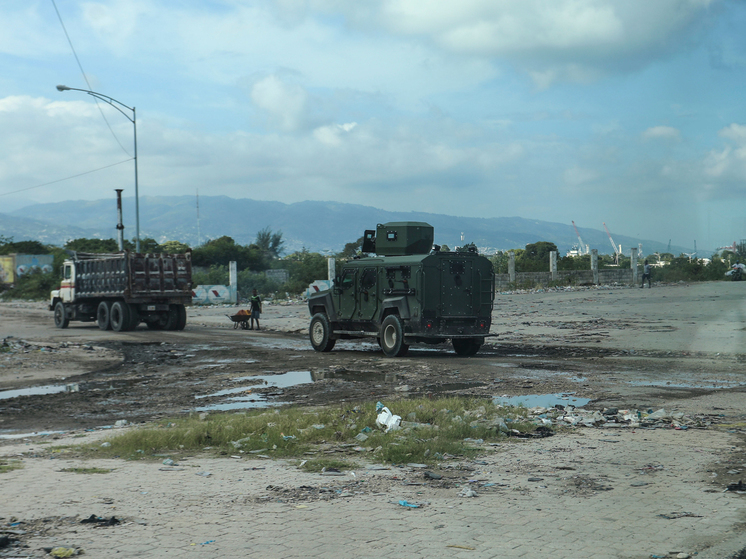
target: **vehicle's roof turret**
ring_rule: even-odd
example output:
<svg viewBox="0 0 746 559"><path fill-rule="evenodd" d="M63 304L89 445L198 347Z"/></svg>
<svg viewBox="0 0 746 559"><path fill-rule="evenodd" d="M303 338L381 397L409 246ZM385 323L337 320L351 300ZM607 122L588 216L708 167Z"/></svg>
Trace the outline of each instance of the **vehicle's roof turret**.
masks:
<svg viewBox="0 0 746 559"><path fill-rule="evenodd" d="M434 227L424 222L390 222L385 224L378 224L375 231L369 230L365 232L364 239L363 252L374 252L379 256L397 256L429 254L433 246L434 234Z"/></svg>

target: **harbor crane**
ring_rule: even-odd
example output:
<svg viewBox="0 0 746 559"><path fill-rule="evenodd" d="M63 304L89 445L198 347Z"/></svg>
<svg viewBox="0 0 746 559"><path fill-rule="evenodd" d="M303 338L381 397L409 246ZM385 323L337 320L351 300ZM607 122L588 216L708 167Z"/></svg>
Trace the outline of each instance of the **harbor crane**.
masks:
<svg viewBox="0 0 746 559"><path fill-rule="evenodd" d="M615 257L615 263L618 264L619 262L620 250L615 243L612 238L608 228L605 223L603 221L603 225L606 232L609 238L611 244L613 248Z"/></svg>
<svg viewBox="0 0 746 559"><path fill-rule="evenodd" d="M589 248L587 244L586 246L583 242L578 229L574 221L572 221L572 224L576 233L579 243L579 252L581 255L584 254L589 254Z"/></svg>

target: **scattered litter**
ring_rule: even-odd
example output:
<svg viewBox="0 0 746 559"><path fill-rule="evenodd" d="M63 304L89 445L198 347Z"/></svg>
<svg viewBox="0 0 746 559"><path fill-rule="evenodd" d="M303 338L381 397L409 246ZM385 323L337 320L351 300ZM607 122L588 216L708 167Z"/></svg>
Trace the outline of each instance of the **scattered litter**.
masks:
<svg viewBox="0 0 746 559"><path fill-rule="evenodd" d="M667 514L660 514L657 516L667 519L676 519L686 517L696 517L698 518L703 516L699 515L689 512L681 511L683 512L674 512Z"/></svg>
<svg viewBox="0 0 746 559"><path fill-rule="evenodd" d="M376 407L378 414L376 421L376 424L385 429L385 433L400 428L401 420L400 416L392 414L392 412L380 402L377 402Z"/></svg>
<svg viewBox="0 0 746 559"><path fill-rule="evenodd" d="M105 442L101 444L101 447L111 447L111 443L109 442Z"/></svg>
<svg viewBox="0 0 746 559"><path fill-rule="evenodd" d="M207 545L215 542L215 540L209 540L207 541L200 544L201 545Z"/></svg>
<svg viewBox="0 0 746 559"><path fill-rule="evenodd" d="M79 548L53 547L55 548L44 548L47 553L53 557L60 558L67 558L83 554L84 550L81 548Z"/></svg>
<svg viewBox="0 0 746 559"><path fill-rule="evenodd" d="M746 491L746 484L744 484L742 480L740 480L736 483L731 483L726 487L725 491L729 491L744 492Z"/></svg>
<svg viewBox="0 0 746 559"><path fill-rule="evenodd" d="M445 547L452 548L468 550L475 550L476 548L468 546L458 545L448 545Z"/></svg>
<svg viewBox="0 0 746 559"><path fill-rule="evenodd" d="M363 434L362 432L357 435L354 438L360 442L363 442L367 440L368 438L368 437L364 432Z"/></svg>
<svg viewBox="0 0 746 559"><path fill-rule="evenodd" d="M170 458L163 461L162 464L166 466L173 466L177 464Z"/></svg>
<svg viewBox="0 0 746 559"><path fill-rule="evenodd" d="M538 477L530 477L532 478L528 478L527 481L532 482L539 482L544 480L544 478Z"/></svg>
<svg viewBox="0 0 746 559"><path fill-rule="evenodd" d="M263 467L252 467L248 468L244 468L244 470L264 470L267 468ZM301 466L307 461L305 461L300 464Z"/></svg>
<svg viewBox="0 0 746 559"><path fill-rule="evenodd" d="M366 469L368 470L375 471L390 470L391 468L387 466L381 465L368 465Z"/></svg>
<svg viewBox="0 0 746 559"><path fill-rule="evenodd" d="M210 472L204 471L202 472L198 472L196 475L203 477L209 477L213 474Z"/></svg>
<svg viewBox="0 0 746 559"><path fill-rule="evenodd" d="M416 463L409 463L408 462L407 467L413 468L420 469L428 468L426 464Z"/></svg>
<svg viewBox="0 0 746 559"><path fill-rule="evenodd" d="M419 508L422 506L419 504L413 503L409 503L409 502L405 500L401 500L397 503L401 506L411 508Z"/></svg>
<svg viewBox="0 0 746 559"><path fill-rule="evenodd" d="M93 524L97 526L112 526L120 524L120 520L113 516L109 518L99 517L93 513L92 515L85 519L81 520L80 524Z"/></svg>
<svg viewBox="0 0 746 559"><path fill-rule="evenodd" d="M428 471L424 471L424 478L434 480L438 480L442 479L442 475L436 474L432 472Z"/></svg>
<svg viewBox="0 0 746 559"><path fill-rule="evenodd" d="M464 487L458 495L460 497L478 497L478 494L470 488L468 487Z"/></svg>

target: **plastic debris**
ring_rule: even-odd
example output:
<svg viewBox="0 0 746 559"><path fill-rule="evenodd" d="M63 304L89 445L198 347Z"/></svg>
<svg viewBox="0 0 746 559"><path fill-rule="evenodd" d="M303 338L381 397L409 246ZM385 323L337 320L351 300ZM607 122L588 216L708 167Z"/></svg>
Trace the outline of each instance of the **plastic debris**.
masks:
<svg viewBox="0 0 746 559"><path fill-rule="evenodd" d="M458 496L461 497L478 497L478 494L470 488L468 487L464 487L461 491Z"/></svg>
<svg viewBox="0 0 746 559"><path fill-rule="evenodd" d="M77 555L83 554L83 549L78 548L55 547L50 549L48 553L53 557L60 558L68 558Z"/></svg>
<svg viewBox="0 0 746 559"><path fill-rule="evenodd" d="M401 506L411 508L419 508L422 506L419 504L413 503L409 503L409 502L405 500L401 500L397 503Z"/></svg>
<svg viewBox="0 0 746 559"><path fill-rule="evenodd" d="M400 429L401 417L392 413L391 411L380 402L378 402L375 409L379 412L376 421L377 425L385 429L387 433L392 430Z"/></svg>

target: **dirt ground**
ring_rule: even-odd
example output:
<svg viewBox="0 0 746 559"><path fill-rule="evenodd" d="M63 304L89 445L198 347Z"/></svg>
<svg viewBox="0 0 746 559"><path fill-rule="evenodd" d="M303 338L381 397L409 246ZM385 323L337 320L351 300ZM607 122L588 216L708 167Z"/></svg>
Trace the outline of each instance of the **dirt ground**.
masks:
<svg viewBox="0 0 746 559"><path fill-rule="evenodd" d="M746 349L746 301L743 284L731 282L679 284L641 289L621 286L497 294L493 318L492 334L476 357L457 357L449 345L412 347L406 358L386 359L374 341L339 341L333 352L321 354L313 351L307 338L308 313L304 303L265 304L259 332L235 329L227 316L236 313L236 307L189 308L187 328L182 332L150 331L143 325L132 333L101 332L93 323L71 323L68 329L55 329L51 312L41 303L16 302L0 303L0 448L6 456L43 438L70 436L115 425L118 420L136 423L200 410L226 410L294 403L311 406L346 401L381 400L395 410L395 400L412 396L469 395L488 397L542 397L587 399L586 409L672 410L697 417L712 427L712 459L701 463L696 474L722 490L739 479L746 462L742 447L746 426ZM741 517L727 528L733 546L741 533ZM581 479L574 488L579 491L585 486ZM715 545L709 540L697 549ZM727 459L717 454L727 448Z"/></svg>

